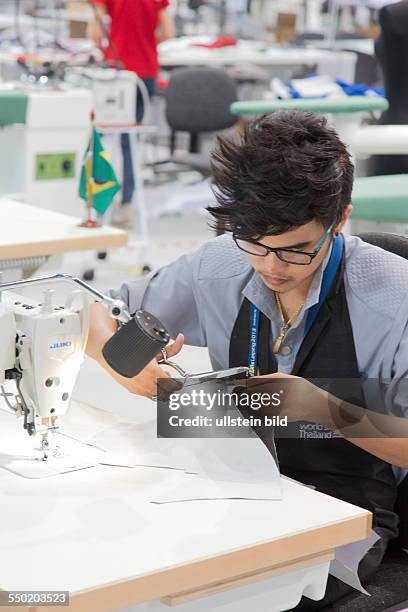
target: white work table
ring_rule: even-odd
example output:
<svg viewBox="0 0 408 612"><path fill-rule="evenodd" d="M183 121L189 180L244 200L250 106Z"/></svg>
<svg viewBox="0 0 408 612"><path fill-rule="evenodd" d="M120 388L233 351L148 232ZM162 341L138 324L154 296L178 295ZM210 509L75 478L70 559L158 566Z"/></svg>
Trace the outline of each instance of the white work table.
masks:
<svg viewBox="0 0 408 612"><path fill-rule="evenodd" d="M275 77L277 68L290 69L318 64L318 74L327 74L353 82L356 58L356 54L350 51L275 46L263 44L256 41L238 41L237 45L214 49L194 46L194 43L208 43L215 37L182 37L159 44L159 63L162 68L173 68L183 66L198 66L202 65L219 67L233 65L251 64L273 69Z"/></svg>
<svg viewBox="0 0 408 612"><path fill-rule="evenodd" d="M361 53L374 57L375 53L374 40L372 39L365 38L363 39L337 39L330 43L331 48L337 50L354 51L352 52ZM308 41L308 47L317 48L327 48L328 44L327 41Z"/></svg>
<svg viewBox="0 0 408 612"><path fill-rule="evenodd" d="M91 229L78 227L81 219L19 202L10 199L0 198L0 265L3 261L3 267L20 267L12 265L14 260L21 260L39 257L46 257L70 251L76 251L96 249L107 249L113 247L126 246L129 237L125 231L105 226L99 228Z"/></svg>
<svg viewBox="0 0 408 612"><path fill-rule="evenodd" d="M262 580L262 588L282 589L292 597L294 606L304 591L320 599L324 592L329 563L336 547L369 537L371 527L371 514L365 510L327 496L289 480L283 479L283 500L214 500L159 504L151 503L153 492L171 487L172 480L184 476L174 470L160 468L99 466L44 479L29 480L0 469L0 513L3 519L0 525L0 590L70 590L70 610L117 610L135 603L134 611L167 610L166 605L192 600L180 608L184 611L218 610L219 598L234 597L235 586L240 593L239 602L222 610L249 610L239 604L256 585L247 583ZM73 403L69 418L77 427L82 423L91 430L98 411L82 404ZM269 610L283 610L277 598L269 596ZM104 427L115 427L116 419L103 412ZM289 587L281 584L286 575L290 577ZM0 412L0 420L14 418ZM22 610L40 610L31 606ZM312 583L320 585L316 592ZM229 592L211 594L233 588ZM50 612L62 609L49 607Z"/></svg>

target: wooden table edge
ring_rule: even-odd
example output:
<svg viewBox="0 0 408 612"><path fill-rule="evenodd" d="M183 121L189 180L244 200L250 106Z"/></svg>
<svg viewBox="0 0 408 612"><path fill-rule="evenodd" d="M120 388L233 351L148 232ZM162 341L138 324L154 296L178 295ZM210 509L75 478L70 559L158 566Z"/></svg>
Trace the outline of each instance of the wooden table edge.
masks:
<svg viewBox="0 0 408 612"><path fill-rule="evenodd" d="M279 569L279 573L292 569L303 562L310 560L318 563L322 556L331 555L337 547L367 538L371 534L372 514L363 510L360 516L334 522L321 527L300 532L259 544L232 551L194 562L136 577L108 584L71 594L69 607L47 606L47 612L62 612L66 609L78 612L86 612L96 609L100 612L112 610L157 599L166 599L174 595L203 590L219 583L244 579L252 575L259 574L261 580L263 574ZM42 612L42 607L19 607L20 612ZM0 607L5 610L15 610L10 607Z"/></svg>
<svg viewBox="0 0 408 612"><path fill-rule="evenodd" d="M0 246L0 261L40 256L48 256L69 251L90 250L126 246L128 243L128 234L119 230L117 234L103 235L87 236L71 238L65 238L57 240L50 240L39 242L26 243Z"/></svg>

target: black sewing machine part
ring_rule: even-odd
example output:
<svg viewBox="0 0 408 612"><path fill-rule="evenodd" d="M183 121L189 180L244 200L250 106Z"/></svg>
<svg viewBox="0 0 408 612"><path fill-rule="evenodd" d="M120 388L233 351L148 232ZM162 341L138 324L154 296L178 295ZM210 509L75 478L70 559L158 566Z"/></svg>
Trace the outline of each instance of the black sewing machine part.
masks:
<svg viewBox="0 0 408 612"><path fill-rule="evenodd" d="M115 334L107 341L102 350L103 356L112 369L124 377L131 378L139 374L154 357L168 344L170 337L167 331L161 322L155 317L146 311L138 310L130 321L120 326Z"/></svg>

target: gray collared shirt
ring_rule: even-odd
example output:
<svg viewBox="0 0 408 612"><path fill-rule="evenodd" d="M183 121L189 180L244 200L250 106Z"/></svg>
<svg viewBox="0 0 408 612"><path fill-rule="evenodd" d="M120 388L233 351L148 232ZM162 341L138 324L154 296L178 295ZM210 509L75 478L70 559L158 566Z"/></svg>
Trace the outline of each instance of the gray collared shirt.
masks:
<svg viewBox="0 0 408 612"><path fill-rule="evenodd" d="M207 242L195 252L184 256L143 278L124 283L119 290L110 292L113 296L123 298L132 313L141 307L160 318L173 338L181 331L187 344L208 347L213 369L225 369L229 367L229 347L231 332L245 296L271 320L271 345L280 333L281 321L274 296L251 266L245 253L238 249L228 234ZM356 236L345 237L345 270L344 283L356 350L357 361L361 377L378 380L383 390L385 404L393 415L408 418L408 261L400 257L364 242ZM297 319L287 332L277 357L278 371L291 374L302 341L308 310L318 302L323 273L329 257L328 253L323 264L316 272L310 287L306 301ZM404 472L398 470L399 479Z"/></svg>

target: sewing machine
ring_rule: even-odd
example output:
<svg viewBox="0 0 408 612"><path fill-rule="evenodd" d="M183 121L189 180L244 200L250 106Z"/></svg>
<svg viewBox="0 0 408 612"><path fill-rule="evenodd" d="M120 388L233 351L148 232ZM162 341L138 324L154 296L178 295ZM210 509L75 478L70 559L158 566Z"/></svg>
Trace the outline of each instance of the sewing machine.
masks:
<svg viewBox="0 0 408 612"><path fill-rule="evenodd" d="M65 71L65 82L77 88L91 90L93 98L93 107L95 114L95 121L97 125L123 126L136 124L136 116L137 92L139 91L143 99L144 117L146 118L150 105L149 96L144 82L134 72L97 66L87 67L68 67Z"/></svg>
<svg viewBox="0 0 408 612"><path fill-rule="evenodd" d="M67 412L75 383L83 358L89 330L89 295L106 306L112 317L123 324L105 345L103 350L106 359L114 369L120 369L124 355L127 362L127 376L136 376L169 341L169 336L159 321L145 311L138 311L134 317L130 316L124 303L106 296L77 278L62 274L49 276L13 282L0 285L0 336L2 340L0 354L0 388L8 410L23 418L24 428L30 437L36 435L41 439L40 450L42 460L59 451L53 436L59 425L59 419ZM63 306L53 303L53 289L46 288L43 293L43 300L38 302L10 290L33 284L54 284L61 281L81 286L68 295ZM82 301L82 322L79 311L74 306L77 296ZM14 381L14 391L10 393L5 390L5 381Z"/></svg>

